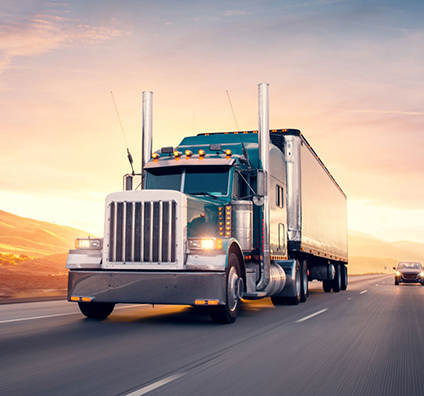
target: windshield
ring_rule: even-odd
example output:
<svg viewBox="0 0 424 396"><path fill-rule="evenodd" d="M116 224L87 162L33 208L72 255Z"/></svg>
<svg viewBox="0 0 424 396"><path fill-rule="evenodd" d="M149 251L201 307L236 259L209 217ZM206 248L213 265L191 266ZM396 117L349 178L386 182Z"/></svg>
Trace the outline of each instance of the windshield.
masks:
<svg viewBox="0 0 424 396"><path fill-rule="evenodd" d="M180 168L170 168L153 169L149 170L146 175L145 189L160 189L175 190L180 191L181 187L182 174Z"/></svg>
<svg viewBox="0 0 424 396"><path fill-rule="evenodd" d="M420 263L414 262L402 262L398 264L398 269L413 269L420 270L422 267Z"/></svg>
<svg viewBox="0 0 424 396"><path fill-rule="evenodd" d="M229 172L230 168L227 166L192 166L188 167L170 167L153 169L149 169L146 173L146 189L164 189L181 191L185 193L195 195L224 196L228 195L229 183Z"/></svg>

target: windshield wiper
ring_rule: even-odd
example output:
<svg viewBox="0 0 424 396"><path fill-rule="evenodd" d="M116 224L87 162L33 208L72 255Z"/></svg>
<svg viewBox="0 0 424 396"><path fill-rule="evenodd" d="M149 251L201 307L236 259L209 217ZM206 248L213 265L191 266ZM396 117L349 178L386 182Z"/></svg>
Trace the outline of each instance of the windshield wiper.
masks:
<svg viewBox="0 0 424 396"><path fill-rule="evenodd" d="M217 199L217 196L214 195L208 192L191 192L188 194L197 195L205 195L211 197L215 199Z"/></svg>

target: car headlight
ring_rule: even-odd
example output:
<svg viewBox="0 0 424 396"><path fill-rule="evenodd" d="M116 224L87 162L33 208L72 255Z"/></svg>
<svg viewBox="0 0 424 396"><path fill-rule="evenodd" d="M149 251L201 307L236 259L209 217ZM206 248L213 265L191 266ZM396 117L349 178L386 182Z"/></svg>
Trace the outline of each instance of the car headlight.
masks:
<svg viewBox="0 0 424 396"><path fill-rule="evenodd" d="M102 249L102 239L92 238L77 238L75 241L75 248L78 249L91 249L98 250Z"/></svg>
<svg viewBox="0 0 424 396"><path fill-rule="evenodd" d="M188 241L188 246L190 250L203 250L207 251L212 250L221 250L222 248L222 240L219 238L190 238Z"/></svg>
<svg viewBox="0 0 424 396"><path fill-rule="evenodd" d="M424 277L424 271L421 271L420 273L420 277Z"/></svg>
<svg viewBox="0 0 424 396"><path fill-rule="evenodd" d="M396 276L401 276L401 272L400 271L396 271Z"/></svg>

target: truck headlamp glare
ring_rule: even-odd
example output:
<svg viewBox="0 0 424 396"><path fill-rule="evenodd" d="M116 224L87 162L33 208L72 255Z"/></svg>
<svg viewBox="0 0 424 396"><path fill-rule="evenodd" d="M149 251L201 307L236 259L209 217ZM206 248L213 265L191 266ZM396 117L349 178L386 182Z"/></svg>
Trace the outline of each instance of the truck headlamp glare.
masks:
<svg viewBox="0 0 424 396"><path fill-rule="evenodd" d="M222 240L218 238L190 238L188 242L189 248L191 250L221 250L222 248Z"/></svg>
<svg viewBox="0 0 424 396"><path fill-rule="evenodd" d="M213 249L214 247L214 240L212 239L202 239L201 242L201 247L204 249Z"/></svg>
<svg viewBox="0 0 424 396"><path fill-rule="evenodd" d="M102 241L101 239L93 238L77 238L75 242L75 248L78 249L87 249L98 250L102 248Z"/></svg>

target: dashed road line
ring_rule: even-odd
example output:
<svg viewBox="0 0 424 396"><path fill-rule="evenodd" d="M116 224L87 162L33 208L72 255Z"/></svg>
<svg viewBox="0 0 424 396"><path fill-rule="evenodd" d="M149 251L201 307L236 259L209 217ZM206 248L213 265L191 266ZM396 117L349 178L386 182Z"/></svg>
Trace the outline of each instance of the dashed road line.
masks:
<svg viewBox="0 0 424 396"><path fill-rule="evenodd" d="M296 321L295 323L299 323L305 321L318 315L328 310L328 308L324 309L313 314L307 316L303 318Z"/></svg>
<svg viewBox="0 0 424 396"><path fill-rule="evenodd" d="M141 396L147 394L147 393L156 389L183 376L187 373L179 373L170 376L154 383L134 391L126 395L127 396Z"/></svg>
<svg viewBox="0 0 424 396"><path fill-rule="evenodd" d="M56 317L67 316L71 315L82 314L79 312L74 312L70 313L65 313L48 315L32 317L22 318L12 319L0 321L0 324L16 322L23 321L40 319ZM133 305L118 307L114 309L116 310L130 308L137 306L139 307L148 304L140 304L142 305L136 304L131 304Z"/></svg>
<svg viewBox="0 0 424 396"><path fill-rule="evenodd" d="M362 294L369 292L368 291L368 290L363 290L363 291L359 293Z"/></svg>

